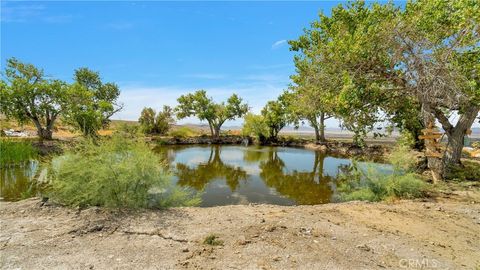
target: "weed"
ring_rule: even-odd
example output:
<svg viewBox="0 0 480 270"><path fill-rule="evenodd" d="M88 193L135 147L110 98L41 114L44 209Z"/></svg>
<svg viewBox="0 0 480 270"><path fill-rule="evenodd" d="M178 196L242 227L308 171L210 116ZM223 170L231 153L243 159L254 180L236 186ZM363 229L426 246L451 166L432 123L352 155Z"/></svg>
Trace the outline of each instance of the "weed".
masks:
<svg viewBox="0 0 480 270"><path fill-rule="evenodd" d="M214 246L223 245L224 241L221 240L220 241L218 236L214 234L210 234L205 238L203 243L209 245Z"/></svg>

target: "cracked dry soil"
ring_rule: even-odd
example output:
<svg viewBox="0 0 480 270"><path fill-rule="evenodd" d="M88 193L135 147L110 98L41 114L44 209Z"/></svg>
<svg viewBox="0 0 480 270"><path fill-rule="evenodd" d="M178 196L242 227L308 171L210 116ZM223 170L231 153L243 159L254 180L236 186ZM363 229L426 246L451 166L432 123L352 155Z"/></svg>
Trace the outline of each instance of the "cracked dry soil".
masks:
<svg viewBox="0 0 480 270"><path fill-rule="evenodd" d="M446 200L434 202L404 201L389 203L376 203L356 202L310 206L241 205L206 208L176 208L159 211L116 211L94 208L79 211L55 205L42 205L40 199L30 199L18 202L0 202L0 217L0 263L1 269L480 269L480 200L470 198L462 200ZM205 238L212 234L218 236L223 245L211 246L203 243Z"/></svg>

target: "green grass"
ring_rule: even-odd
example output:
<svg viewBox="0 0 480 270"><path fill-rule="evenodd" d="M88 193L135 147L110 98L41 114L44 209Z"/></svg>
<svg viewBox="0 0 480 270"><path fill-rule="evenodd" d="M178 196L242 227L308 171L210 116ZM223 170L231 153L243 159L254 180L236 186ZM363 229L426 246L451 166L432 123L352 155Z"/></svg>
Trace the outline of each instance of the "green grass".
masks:
<svg viewBox="0 0 480 270"><path fill-rule="evenodd" d="M428 186L418 175L412 172L415 164L415 159L410 153L407 147L397 147L390 156L389 160L392 165L393 169L392 173L388 174L382 173L372 167L365 170L361 170L355 161L348 172L339 176L340 182L339 188L340 194L340 200L345 201L359 200L372 201L380 201L392 198L409 199L424 197L428 191Z"/></svg>
<svg viewBox="0 0 480 270"><path fill-rule="evenodd" d="M203 243L207 245L215 246L222 245L223 245L224 242L221 239L220 241L218 236L214 234L210 234L205 238Z"/></svg>
<svg viewBox="0 0 480 270"><path fill-rule="evenodd" d="M26 164L25 163L32 159L34 159L38 156L38 152L35 148L30 142L26 141L19 141L8 139L0 139L0 167Z"/></svg>
<svg viewBox="0 0 480 270"><path fill-rule="evenodd" d="M59 202L67 205L84 207L93 206L102 206L116 208L161 208L173 206L184 206L195 205L200 202L200 198L189 190L176 187L172 182L170 175L159 156L152 152L145 143L126 138L115 134L112 138L101 140L97 142L86 141L78 145L76 149L68 152L52 160L50 178L51 187L48 196Z"/></svg>
<svg viewBox="0 0 480 270"><path fill-rule="evenodd" d="M185 138L186 137L197 136L201 134L197 131L189 127L185 126L182 126L170 131L169 134L170 136L175 137Z"/></svg>
<svg viewBox="0 0 480 270"><path fill-rule="evenodd" d="M463 160L461 166L452 166L449 170L447 176L446 174L446 179L453 181L480 181L480 164L474 161Z"/></svg>

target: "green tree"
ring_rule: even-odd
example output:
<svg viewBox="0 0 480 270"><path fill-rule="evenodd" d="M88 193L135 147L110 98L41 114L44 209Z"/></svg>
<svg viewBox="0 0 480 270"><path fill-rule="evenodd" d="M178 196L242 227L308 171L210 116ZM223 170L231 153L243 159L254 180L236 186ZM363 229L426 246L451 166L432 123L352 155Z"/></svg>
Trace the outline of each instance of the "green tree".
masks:
<svg viewBox="0 0 480 270"><path fill-rule="evenodd" d="M142 132L147 134L151 134L155 133L155 117L156 113L153 109L149 107L145 107L142 111L139 120L140 128Z"/></svg>
<svg viewBox="0 0 480 270"><path fill-rule="evenodd" d="M301 121L307 120L310 126L314 128L317 142L325 142L325 121L335 115L337 104L336 96L338 95L338 76L331 76L326 70L326 66L322 61L322 55L324 54L323 41L321 37L316 32L306 29L304 35L300 36L298 40L289 41L291 50L301 52L293 58L296 68L296 74L291 76L293 83L290 88L289 93L285 94L287 99L290 111L289 114L292 122L298 127Z"/></svg>
<svg viewBox="0 0 480 270"><path fill-rule="evenodd" d="M263 116L262 115L258 115L251 113L247 113L244 118L244 121L242 129L242 134L245 136L250 136L255 138L261 143L265 142L266 139L269 135L269 128Z"/></svg>
<svg viewBox="0 0 480 270"><path fill-rule="evenodd" d="M447 137L447 144L439 171L440 175L445 176L453 165L459 165L463 146L463 139L467 131L478 116L480 109L480 37L479 27L480 23L480 2L471 0L450 1L444 0L419 1L409 2L404 10L398 17L391 32L386 31L385 35L390 35L389 43L393 52L391 57L393 65L397 66L403 79L403 87L398 89L399 93L405 95L414 95L419 102L424 113L425 124L432 123L436 120L440 123ZM455 112L458 116L456 122L452 122L451 116Z"/></svg>
<svg viewBox="0 0 480 270"><path fill-rule="evenodd" d="M208 122L212 136L218 138L220 134L220 129L226 120L233 120L238 117L241 117L248 112L248 105L242 102L241 98L234 94L228 98L227 102L216 103L206 95L206 91L202 90L199 90L191 94L183 95L177 99L179 105L175 108L178 119L181 119L192 116L197 116L201 121L205 120Z"/></svg>
<svg viewBox="0 0 480 270"><path fill-rule="evenodd" d="M11 58L6 61L6 66L0 86L0 109L3 114L20 122L32 121L36 128L38 136L42 139L52 140L52 133L55 122L64 109L67 95L67 85L63 82L58 80L46 79L43 70L38 68L31 64L21 62L15 58Z"/></svg>
<svg viewBox="0 0 480 270"><path fill-rule="evenodd" d="M376 122L388 120L394 122L398 127L409 130L416 137L423 125L439 121L447 136L447 147L439 171L443 176L447 168L459 163L464 135L478 116L480 106L479 75L480 52L478 45L480 41L478 29L480 4L471 0L450 1L444 0L420 0L409 2L403 10L391 4L374 4L369 6L363 1L358 1L334 8L330 16L320 15L320 19L312 24L306 35L318 38L321 50L313 53L309 58L318 60L324 70L332 76L341 77L342 81L337 86L339 90L337 108L337 114L345 124L351 122L357 125L354 129L369 128ZM458 115L456 123L452 123L450 116L454 113ZM378 117L383 113L385 117Z"/></svg>
<svg viewBox="0 0 480 270"><path fill-rule="evenodd" d="M170 128L175 122L173 109L170 107L166 105L164 105L162 111L158 113L155 120L156 130L158 133L163 135L167 133L170 129Z"/></svg>
<svg viewBox="0 0 480 270"><path fill-rule="evenodd" d="M268 128L268 140L276 140L279 132L284 127L285 127L288 122L287 110L286 101L281 95L278 100L274 101L268 101L264 107L261 112L265 124Z"/></svg>
<svg viewBox="0 0 480 270"><path fill-rule="evenodd" d="M87 68L80 68L75 70L74 79L75 81L70 88L69 100L67 113L65 115L65 120L74 127L82 132L84 136L97 136L98 130L105 127L109 124L111 116L122 109L123 105L118 102L120 91L117 85L113 83L103 83L98 72L92 71Z"/></svg>

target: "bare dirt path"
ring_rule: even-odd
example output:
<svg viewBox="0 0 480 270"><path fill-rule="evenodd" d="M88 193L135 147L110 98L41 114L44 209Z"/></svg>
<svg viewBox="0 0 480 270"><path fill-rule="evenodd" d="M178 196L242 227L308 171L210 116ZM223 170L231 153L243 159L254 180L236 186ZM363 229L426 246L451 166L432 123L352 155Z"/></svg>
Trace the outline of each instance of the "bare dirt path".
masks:
<svg viewBox="0 0 480 270"><path fill-rule="evenodd" d="M268 205L230 206L207 208L179 208L162 211L146 211L121 213L95 208L79 211L57 206L41 205L39 198L12 203L1 202L0 247L1 269L480 269L480 206L478 198L465 197L461 200L444 200L440 202L403 201L391 203L370 203L358 202L312 206L285 207ZM224 245L212 246L202 243L208 234L216 234Z"/></svg>

